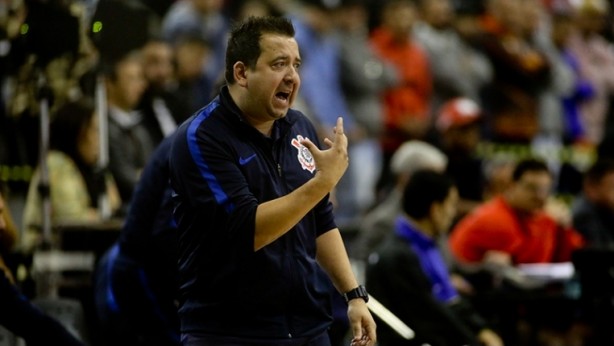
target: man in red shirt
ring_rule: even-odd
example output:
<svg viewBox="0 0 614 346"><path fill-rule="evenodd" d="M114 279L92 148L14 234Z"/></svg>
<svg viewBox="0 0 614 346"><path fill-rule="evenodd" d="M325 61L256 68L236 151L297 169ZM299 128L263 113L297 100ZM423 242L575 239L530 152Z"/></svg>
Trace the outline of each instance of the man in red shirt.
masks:
<svg viewBox="0 0 614 346"><path fill-rule="evenodd" d="M513 265L525 263L542 263L570 261L572 252L582 246L584 242L580 234L570 227L571 222L569 210L565 207L551 203L549 199L553 178L547 167L543 162L533 159L519 161L513 173L511 186L507 191L482 205L461 220L452 231L449 241L451 251L459 262L468 264L487 263L503 265Z"/></svg>

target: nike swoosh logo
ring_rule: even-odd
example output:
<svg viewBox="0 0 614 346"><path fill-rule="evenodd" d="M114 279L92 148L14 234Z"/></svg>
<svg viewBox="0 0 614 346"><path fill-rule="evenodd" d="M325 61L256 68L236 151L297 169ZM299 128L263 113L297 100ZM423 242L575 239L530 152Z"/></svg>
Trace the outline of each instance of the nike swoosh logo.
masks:
<svg viewBox="0 0 614 346"><path fill-rule="evenodd" d="M239 163L240 165L244 165L246 164L256 157L256 155L255 153L245 158L241 157L239 159Z"/></svg>

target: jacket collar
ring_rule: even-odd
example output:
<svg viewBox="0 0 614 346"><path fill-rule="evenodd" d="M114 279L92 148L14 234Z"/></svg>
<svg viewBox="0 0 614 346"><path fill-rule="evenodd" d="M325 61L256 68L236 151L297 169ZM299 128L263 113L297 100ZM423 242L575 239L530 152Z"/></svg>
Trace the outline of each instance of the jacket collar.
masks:
<svg viewBox="0 0 614 346"><path fill-rule="evenodd" d="M247 122L244 117L242 112L231 97L227 85L224 85L221 89L218 98L221 104L231 115L227 120L234 126L246 135L267 138L263 135ZM291 127L297 120L299 115L297 111L290 109L284 118L282 118L275 121L273 128L271 139L276 140L283 137L289 131Z"/></svg>

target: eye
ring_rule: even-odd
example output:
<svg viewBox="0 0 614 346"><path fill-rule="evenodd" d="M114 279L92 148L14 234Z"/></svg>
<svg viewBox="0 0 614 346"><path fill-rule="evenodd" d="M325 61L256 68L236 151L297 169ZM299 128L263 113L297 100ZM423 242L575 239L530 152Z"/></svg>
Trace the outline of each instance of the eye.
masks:
<svg viewBox="0 0 614 346"><path fill-rule="evenodd" d="M301 63L296 63L293 65L296 70L299 70L301 66Z"/></svg>

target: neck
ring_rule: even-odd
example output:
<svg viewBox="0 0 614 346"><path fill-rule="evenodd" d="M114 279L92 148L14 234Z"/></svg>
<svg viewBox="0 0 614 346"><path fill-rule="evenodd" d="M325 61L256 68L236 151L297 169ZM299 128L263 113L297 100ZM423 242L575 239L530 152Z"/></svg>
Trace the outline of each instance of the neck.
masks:
<svg viewBox="0 0 614 346"><path fill-rule="evenodd" d="M126 107L110 99L107 103L108 103L108 107L111 109L114 109L125 113L129 113L134 109L130 109L130 107Z"/></svg>
<svg viewBox="0 0 614 346"><path fill-rule="evenodd" d="M422 233L431 238L435 238L435 231L433 226L431 222L426 218L425 218L418 220L406 215L406 219L413 225L415 226L418 231Z"/></svg>
<svg viewBox="0 0 614 346"><path fill-rule="evenodd" d="M270 120L262 121L257 118L259 117L252 116L247 109L246 104L245 96L240 89L229 85L228 90L231 98L237 107L240 111L243 119L245 121L265 136L270 137L271 136L274 123L274 120Z"/></svg>
<svg viewBox="0 0 614 346"><path fill-rule="evenodd" d="M509 207L513 209L518 216L523 217L531 214L532 213L528 211L523 208L520 207L513 197L508 193L503 195L503 197L505 201L509 206Z"/></svg>
<svg viewBox="0 0 614 346"><path fill-rule="evenodd" d="M272 134L273 124L275 122L257 123L251 122L249 117L245 117L245 120L257 130L265 136L270 138Z"/></svg>

